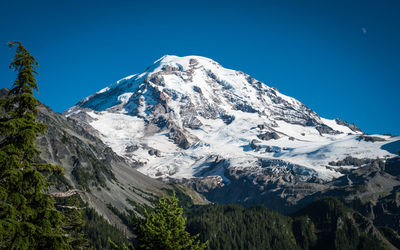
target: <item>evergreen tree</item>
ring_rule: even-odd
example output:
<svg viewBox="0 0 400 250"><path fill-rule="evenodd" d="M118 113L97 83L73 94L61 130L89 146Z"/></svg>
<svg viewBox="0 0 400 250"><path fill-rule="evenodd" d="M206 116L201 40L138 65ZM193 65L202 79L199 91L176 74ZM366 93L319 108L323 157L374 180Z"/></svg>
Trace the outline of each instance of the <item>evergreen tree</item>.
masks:
<svg viewBox="0 0 400 250"><path fill-rule="evenodd" d="M183 215L183 209L178 206L178 200L174 195L169 198L165 197L161 198L151 213L145 211L144 219L135 218L135 226L138 237L138 245L139 249L161 249L165 250L194 249L205 249L207 242L202 244L196 240L199 235L191 236L185 229L186 219Z"/></svg>
<svg viewBox="0 0 400 250"><path fill-rule="evenodd" d="M36 164L35 159L39 153L34 145L37 135L45 131L45 125L35 121L38 112L36 107L37 101L33 95L33 90L38 90L35 77L38 64L34 57L24 48L20 42L11 42L8 47L16 46L16 53L10 65L10 69L18 72L18 76L11 89L8 96L0 101L0 224L0 249L8 248L13 249L72 249L69 243L71 239L62 228L62 214L54 208L54 199L44 191L49 187L46 179L40 171L61 171L61 167L56 167L49 164Z"/></svg>

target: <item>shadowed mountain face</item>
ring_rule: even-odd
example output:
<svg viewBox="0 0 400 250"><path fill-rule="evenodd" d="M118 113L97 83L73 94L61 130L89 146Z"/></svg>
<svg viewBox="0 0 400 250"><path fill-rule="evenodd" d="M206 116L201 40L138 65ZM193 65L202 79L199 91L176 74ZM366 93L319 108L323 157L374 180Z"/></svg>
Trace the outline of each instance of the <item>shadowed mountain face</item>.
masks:
<svg viewBox="0 0 400 250"><path fill-rule="evenodd" d="M327 183L343 175L343 169L359 168L358 165L337 166L329 163L341 161L350 156L360 159L369 159L394 157L395 149L387 150L386 146L399 140L400 138L382 135L365 136L357 126L337 119L331 120L322 118L316 113L297 100L282 94L275 88L270 87L242 72L223 68L220 64L210 59L198 56L164 56L149 67L142 73L126 77L86 98L73 107L64 112L65 116L76 121L92 134L98 137L115 152L137 168L141 172L151 177L184 184L206 195L210 200L215 201L255 204L263 203L269 207L286 211L283 207L291 207L306 196L325 189Z"/></svg>
<svg viewBox="0 0 400 250"><path fill-rule="evenodd" d="M74 192L78 192L83 200L86 202L111 223L116 225L122 230L129 235L131 235L126 226L121 223L120 219L106 207L110 204L122 211L127 210L134 210L138 209L133 204L138 206L151 205L152 201L162 193L162 188L168 188L168 186L137 171L121 157L114 153L112 149L105 145L101 140L87 132L85 128L79 125L76 121L66 118L60 114L54 112L48 107L40 103L38 105L39 113L37 117L37 121L46 124L47 128L45 134L38 136L36 146L41 152L39 161L43 161L63 167L65 173L64 177L56 181L56 185L51 192L57 193L61 198L63 194L67 195ZM9 93L7 88L0 90L0 99Z"/></svg>

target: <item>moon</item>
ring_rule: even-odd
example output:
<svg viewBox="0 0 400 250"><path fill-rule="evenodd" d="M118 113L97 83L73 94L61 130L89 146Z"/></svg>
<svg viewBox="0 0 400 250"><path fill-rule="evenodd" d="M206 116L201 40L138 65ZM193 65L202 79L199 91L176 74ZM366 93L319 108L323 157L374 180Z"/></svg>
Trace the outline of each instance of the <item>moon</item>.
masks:
<svg viewBox="0 0 400 250"><path fill-rule="evenodd" d="M368 34L367 33L367 29L364 27L362 27L361 30L364 35Z"/></svg>

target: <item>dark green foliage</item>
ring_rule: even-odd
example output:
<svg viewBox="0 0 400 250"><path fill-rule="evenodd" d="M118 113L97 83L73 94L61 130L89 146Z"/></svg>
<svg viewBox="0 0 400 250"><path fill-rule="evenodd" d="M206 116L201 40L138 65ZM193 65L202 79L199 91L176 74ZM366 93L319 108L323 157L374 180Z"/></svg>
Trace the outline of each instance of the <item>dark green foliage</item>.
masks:
<svg viewBox="0 0 400 250"><path fill-rule="evenodd" d="M58 190L69 189L73 189L73 188L69 182L65 177L64 174L57 172L51 174L45 173L44 174L47 178L48 183L52 186L56 188Z"/></svg>
<svg viewBox="0 0 400 250"><path fill-rule="evenodd" d="M83 218L85 222L85 226L83 227L83 231L87 236L91 246L95 249L113 249L111 241L117 246L131 246L131 243L123 233L115 227L109 224L104 218L97 214L95 210L91 208L87 208L84 210L84 214Z"/></svg>
<svg viewBox="0 0 400 250"><path fill-rule="evenodd" d="M187 229L192 234L200 234L200 240L209 240L209 249L388 249L389 247L384 241L384 236L380 235L370 221L351 209L346 207L338 200L331 198L324 198L310 204L295 215L291 217L273 212L261 206L246 208L239 205L227 205L215 204L204 206L193 206L187 213L188 218ZM386 229L384 234L393 245L398 244L399 236L392 230Z"/></svg>
<svg viewBox="0 0 400 250"><path fill-rule="evenodd" d="M400 238L398 234L392 229L387 227L378 227L379 231L388 239L391 244L399 249L400 249Z"/></svg>
<svg viewBox="0 0 400 250"><path fill-rule="evenodd" d="M89 181L92 177L91 173L87 170L84 168L80 166L75 166L77 167L74 167L71 173L72 175L80 186L85 190L90 191L89 186Z"/></svg>
<svg viewBox="0 0 400 250"><path fill-rule="evenodd" d="M136 202L129 199L127 199L128 203L133 206L136 212L142 215L144 214L146 210L149 211L152 209L152 208L145 204L140 204ZM133 215L133 211L132 210L131 215Z"/></svg>
<svg viewBox="0 0 400 250"><path fill-rule="evenodd" d="M9 67L19 73L8 96L0 101L1 110L0 119L0 239L0 248L27 249L69 249L72 239L67 236L62 228L62 214L54 208L54 198L44 192L48 186L46 179L40 171L61 171L61 168L46 164L38 164L34 162L38 152L34 145L37 135L44 132L45 128L44 124L37 123L35 119L38 112L36 107L37 101L33 95L33 91L38 89L34 75L39 64L19 42L12 42L9 47L17 46L16 53Z"/></svg>
<svg viewBox="0 0 400 250"><path fill-rule="evenodd" d="M154 203L158 200L158 196L150 192L147 192L141 189L133 187L130 187L129 189L143 198L153 203Z"/></svg>
<svg viewBox="0 0 400 250"><path fill-rule="evenodd" d="M163 249L167 250L169 249L173 250L186 249L204 249L207 243L200 244L200 242L196 240L197 236L191 236L185 229L186 220L183 216L183 211L181 207L179 207L177 198L173 195L172 197L162 197L155 206L154 210L150 212L144 211L144 219L134 218L135 232L137 233L138 247L140 249Z"/></svg>
<svg viewBox="0 0 400 250"><path fill-rule="evenodd" d="M63 216L63 223L62 227L66 233L72 236L71 239L70 245L74 247L74 249L85 249L89 248L89 242L86 236L83 231L83 227L85 223L83 219L83 208L85 205L81 198L78 194L75 194L70 196L64 197L55 198L56 202L55 205L58 211L62 212Z"/></svg>
<svg viewBox="0 0 400 250"><path fill-rule="evenodd" d="M132 220L131 219L134 212L130 210L127 212L130 214L126 214L121 212L116 208L110 204L108 204L107 207L117 216L118 216L125 225L132 230L133 230Z"/></svg>
<svg viewBox="0 0 400 250"><path fill-rule="evenodd" d="M310 244L310 249L385 249L387 247L377 235L372 234L368 234L373 226L372 223L355 211L343 205L344 204L335 198L327 197L315 201L296 213L297 216L303 216L309 218L312 222L317 238L314 244Z"/></svg>
<svg viewBox="0 0 400 250"><path fill-rule="evenodd" d="M81 158L86 158L90 161L91 168L83 166L79 161L78 157L73 156L72 159L74 163L74 167L72 171L73 176L79 185L87 191L90 191L90 186L101 187L106 188L106 178L110 180L116 180L114 175L110 168L105 165L101 160L95 158L88 152L80 146L76 146Z"/></svg>
<svg viewBox="0 0 400 250"><path fill-rule="evenodd" d="M293 232L296 238L297 243L301 249L309 249L316 245L317 239L315 228L313 223L309 217L303 216L299 216L301 217L294 218L293 224L292 229L293 227Z"/></svg>
<svg viewBox="0 0 400 250"><path fill-rule="evenodd" d="M173 196L175 195L178 200L179 204L179 206L183 208L185 213L188 209L189 209L194 205L193 201L190 196L187 195L181 186L174 184L176 185L172 185L173 189L163 189L168 195Z"/></svg>
<svg viewBox="0 0 400 250"><path fill-rule="evenodd" d="M200 241L209 240L209 244L208 249L298 249L292 229L292 218L271 211L261 206L246 208L239 205L230 205L214 204L205 206L194 206L188 214L188 221L187 226L190 233L195 234L200 233Z"/></svg>
<svg viewBox="0 0 400 250"><path fill-rule="evenodd" d="M91 160L91 164L92 163L95 180L95 183L99 183L101 187L106 187L106 185L104 177L102 175L102 168L107 169L102 165L104 164L98 164L98 162L94 160Z"/></svg>

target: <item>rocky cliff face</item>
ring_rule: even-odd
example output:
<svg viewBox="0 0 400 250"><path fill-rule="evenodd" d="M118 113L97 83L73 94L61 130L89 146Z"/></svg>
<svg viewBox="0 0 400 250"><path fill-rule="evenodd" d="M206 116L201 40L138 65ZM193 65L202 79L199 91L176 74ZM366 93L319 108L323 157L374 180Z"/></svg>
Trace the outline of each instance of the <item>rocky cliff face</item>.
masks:
<svg viewBox="0 0 400 250"><path fill-rule="evenodd" d="M385 161L377 159L364 160L349 157L346 161L335 162L339 165L346 166L350 161L356 164L362 164L362 167L355 169L342 168L343 176L325 184L324 189L306 197L298 201L297 207L301 207L317 198L329 196L337 197L369 219L377 226L384 226L389 227L400 233L400 168L400 158L396 156Z"/></svg>
<svg viewBox="0 0 400 250"><path fill-rule="evenodd" d="M104 144L101 140L87 132L87 130L75 121L52 111L49 107L39 103L38 106L39 113L36 121L46 124L47 128L45 134L38 136L36 146L41 152L38 161L42 161L57 165L62 166L65 174L60 183L58 182L51 192L55 193L59 196L75 193L79 193L82 199L108 220L111 224L115 224L129 236L130 234L127 228L114 213L107 208L109 204L117 208L122 211L131 210L136 210L138 206L151 205L155 198L161 195L163 188L168 188L168 186L139 172L130 165L126 161L123 157L119 156L109 147ZM0 90L0 98L8 94L7 88Z"/></svg>
<svg viewBox="0 0 400 250"><path fill-rule="evenodd" d="M88 133L85 129L78 125L74 120L68 119L54 112L49 108L41 104L38 106L39 112L37 120L48 126L45 134L38 137L37 146L41 150L40 158L51 163L60 165L64 168L66 177L75 187L95 194L100 191L106 202L121 202L118 207L124 206L129 207L125 199L130 199L142 203L147 202L146 195L141 195L128 190L135 189L144 193L148 192L156 194L160 192L160 188L166 187L162 183L146 176L140 173L127 163L125 159L113 152L111 148L105 145L102 141ZM121 195L126 197L115 197Z"/></svg>

